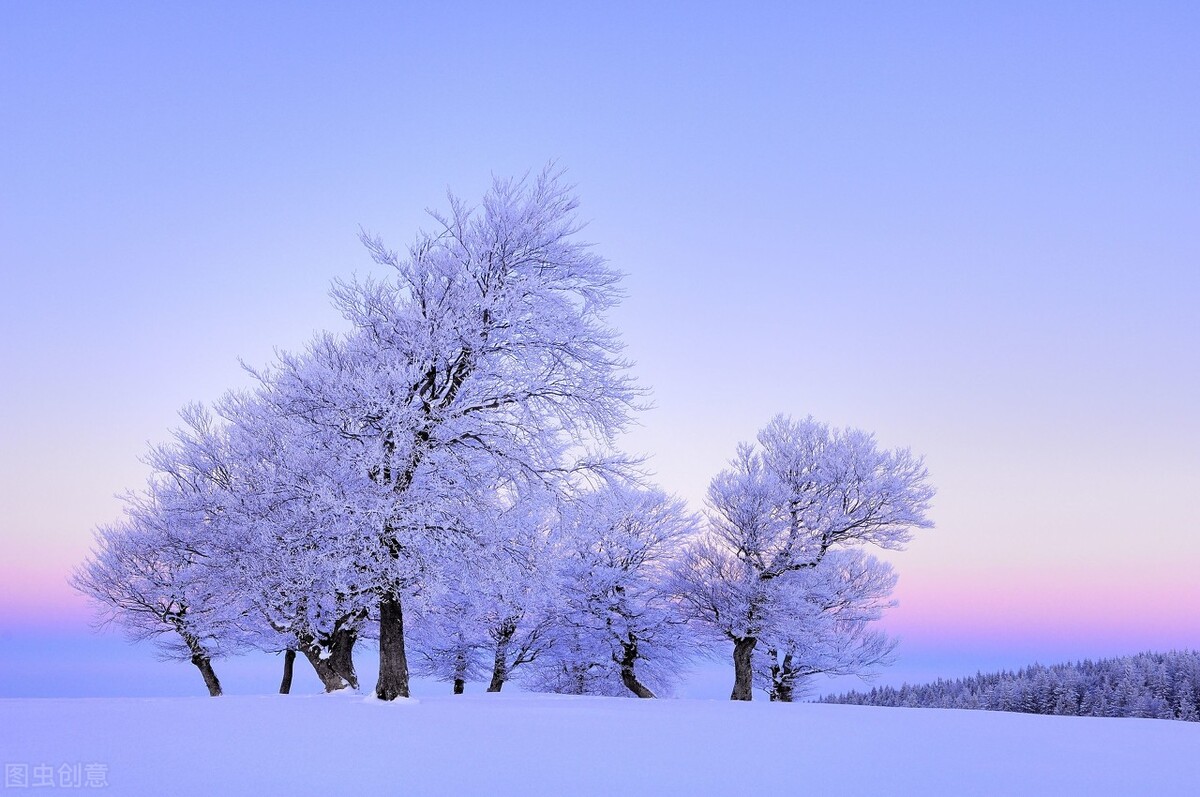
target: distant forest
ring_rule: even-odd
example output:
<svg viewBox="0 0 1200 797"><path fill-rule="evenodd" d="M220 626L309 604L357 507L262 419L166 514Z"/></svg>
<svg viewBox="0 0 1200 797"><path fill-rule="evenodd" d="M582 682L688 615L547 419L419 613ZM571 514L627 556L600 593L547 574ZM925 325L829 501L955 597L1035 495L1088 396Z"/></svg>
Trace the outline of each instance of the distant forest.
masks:
<svg viewBox="0 0 1200 797"><path fill-rule="evenodd" d="M1036 664L1016 672L1006 671L953 680L940 680L926 685L872 688L869 692L854 692L822 698L817 702L876 706L977 709L1052 715L1149 718L1200 721L1200 651L1174 651L1167 653L1144 653L1127 657L1045 666Z"/></svg>

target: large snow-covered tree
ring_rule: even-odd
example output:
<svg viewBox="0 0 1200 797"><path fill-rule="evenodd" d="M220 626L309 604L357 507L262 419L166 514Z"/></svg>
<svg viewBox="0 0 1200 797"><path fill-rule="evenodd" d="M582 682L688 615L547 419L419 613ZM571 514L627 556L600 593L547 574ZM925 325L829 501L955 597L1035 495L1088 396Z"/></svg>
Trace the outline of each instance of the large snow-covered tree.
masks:
<svg viewBox="0 0 1200 797"><path fill-rule="evenodd" d="M887 655L878 637L865 636L864 622L877 611L890 586L889 574L877 564L830 556L841 549L870 545L886 549L900 549L910 538L913 529L933 526L926 515L933 492L922 460L905 449L881 450L871 434L853 429L833 429L810 418L797 421L779 415L760 431L755 444L742 443L729 469L714 478L708 492L708 538L691 548L677 572L677 590L693 621L710 634L733 644L734 681L733 700L751 700L755 669L754 652L761 640L776 641L771 651L779 667L796 667L799 649L824 637L824 651L804 654L809 662L825 661L822 667L837 667L836 644L847 641L830 630L860 635L860 643L847 646L843 652L870 659ZM831 608L820 609L823 594L832 596ZM851 615L837 620L838 605Z"/></svg>
<svg viewBox="0 0 1200 797"><path fill-rule="evenodd" d="M343 458L369 477L376 513L375 549L363 553L371 562L378 613L380 664L376 695L385 700L408 695L408 665L404 646L403 603L429 564L471 530L456 508L479 501L498 479L552 481L611 462L603 452L624 424L637 395L620 354L621 346L604 315L618 299L618 274L578 238L577 201L558 175L548 170L531 180L497 180L476 209L452 197L448 214L435 216L437 230L419 235L404 257L390 250L377 237L362 236L375 261L392 269L390 278L337 283L333 299L354 328L344 336L323 335L302 355L286 356L260 376L281 411L341 437Z"/></svg>

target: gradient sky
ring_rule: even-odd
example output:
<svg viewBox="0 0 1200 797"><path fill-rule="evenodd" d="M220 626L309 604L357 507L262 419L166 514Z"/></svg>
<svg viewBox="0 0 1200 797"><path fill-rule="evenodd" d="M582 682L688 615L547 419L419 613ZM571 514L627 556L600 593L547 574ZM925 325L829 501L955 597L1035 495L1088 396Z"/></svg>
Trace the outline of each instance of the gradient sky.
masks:
<svg viewBox="0 0 1200 797"><path fill-rule="evenodd" d="M6 3L0 11L0 418L0 667L47 672L73 656L112 661L112 639L87 637L87 609L63 581L90 546L90 529L119 515L116 494L143 482L142 451L165 437L179 407L247 383L237 359L257 364L339 322L325 295L331 277L375 269L355 238L359 224L402 247L449 188L475 199L496 175L516 175L556 158L577 185L597 249L627 274L628 299L614 317L657 404L626 444L651 455L660 483L700 506L708 480L758 427L779 411L867 429L925 455L938 490L932 529L895 557L901 605L885 622L902 637L900 673L954 675L994 666L1200 645L1200 524L1192 507L1200 493L1200 12L1195 3L1003 3L893 4L478 4ZM71 643L20 643L51 634ZM112 675L94 663L95 683Z"/></svg>

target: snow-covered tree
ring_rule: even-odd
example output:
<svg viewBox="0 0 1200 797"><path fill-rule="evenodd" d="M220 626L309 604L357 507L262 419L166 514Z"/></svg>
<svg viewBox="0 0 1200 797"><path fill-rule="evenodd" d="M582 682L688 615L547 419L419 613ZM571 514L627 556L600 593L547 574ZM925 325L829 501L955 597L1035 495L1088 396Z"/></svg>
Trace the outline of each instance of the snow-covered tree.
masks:
<svg viewBox="0 0 1200 797"><path fill-rule="evenodd" d="M780 639L775 653L804 644L803 629L816 605L805 594L811 588L815 595L839 583L835 568L823 574L797 575L820 568L831 552L864 544L898 550L909 540L912 529L932 526L925 513L933 493L922 461L907 450L881 451L870 434L852 429L837 430L810 419L795 421L779 415L759 433L756 444L742 443L730 468L713 479L708 492L709 533L704 541L692 547L677 571L676 588L695 623L713 637L732 642L735 679L732 700L751 700L755 667L752 655L761 640ZM875 591L885 578L874 568L875 576L862 581ZM864 638L862 650L878 650L878 642ZM802 621L796 625L789 617L797 611ZM804 655L814 661L823 658L812 651ZM841 580L844 587L854 582Z"/></svg>
<svg viewBox="0 0 1200 797"><path fill-rule="evenodd" d="M1019 670L976 675L968 678L950 680L940 679L933 684L874 688L868 693L855 692L823 698L823 702L886 706L961 708L1075 716L1116 717L1140 717L1194 721L1200 720L1200 702L1196 699L1200 686L1200 651L1172 651L1167 653L1145 653L1121 658L1045 666L1036 664Z"/></svg>
<svg viewBox="0 0 1200 797"><path fill-rule="evenodd" d="M603 317L616 300L619 275L577 237L576 200L556 174L547 170L531 181L496 181L476 210L451 197L449 215L435 215L438 231L420 235L403 258L370 235L362 238L377 262L393 269L391 279L337 283L333 299L354 328L347 336L321 336L303 355L284 357L261 376L282 412L342 438L342 462L353 463L371 482L376 515L375 546L361 558L373 571L379 623L380 670L375 692L382 700L408 695L408 666L404 643L403 603L429 566L459 535L472 533L457 508L478 501L500 479L550 481L612 462L602 451L624 424L637 395L620 356L620 342Z"/></svg>
<svg viewBox="0 0 1200 797"><path fill-rule="evenodd" d="M158 481L175 483L190 497L190 510L201 520L212 568L220 577L218 600L242 607L242 637L253 646L269 652L296 651L303 653L328 691L357 685L351 648L366 619L369 596L354 583L363 580L351 555L361 514L353 504L353 479L365 480L361 474L344 472L320 436L273 411L272 406L255 396L230 394L218 404L218 416L197 405L185 408L173 442L153 448L147 459Z"/></svg>
<svg viewBox="0 0 1200 797"><path fill-rule="evenodd" d="M860 674L875 666L890 663L895 642L882 632L869 627L893 602L889 599L897 579L891 566L860 550L831 550L816 567L784 574L777 582L778 592L759 644L765 649L755 668L755 679L772 701L791 702L814 676L821 674L830 676Z"/></svg>
<svg viewBox="0 0 1200 797"><path fill-rule="evenodd" d="M491 670L488 692L500 692L506 682L545 652L551 641L549 630L561 609L560 562L564 553L554 533L554 496L544 490L528 489L513 494L478 525L487 531L481 550L474 589L479 598L480 619L485 629Z"/></svg>
<svg viewBox="0 0 1200 797"><path fill-rule="evenodd" d="M555 642L537 664L535 682L549 691L613 693L630 693L642 698L655 697L654 689L668 688L679 677L682 664L691 650L685 626L669 588L670 566L696 531L696 520L682 501L655 490L642 490L620 485L607 485L573 500L563 509L562 533L565 552L560 591L560 610L551 634Z"/></svg>
<svg viewBox="0 0 1200 797"><path fill-rule="evenodd" d="M119 523L97 529L93 551L71 577L72 585L92 600L102 624L116 624L133 640L152 639L165 659L189 661L198 668L211 697L223 693L211 662L238 649L243 643L242 624L246 607L221 595L220 560L212 547L202 515L193 509L186 485L152 482L145 494L127 497L125 518Z"/></svg>
<svg viewBox="0 0 1200 797"><path fill-rule="evenodd" d="M482 618L481 593L476 589L478 573L475 562L467 561L432 583L427 579L418 598L410 603L408 628L410 648L417 651L413 668L417 674L453 683L453 694L462 694L468 681L480 681L488 672L487 628Z"/></svg>
<svg viewBox="0 0 1200 797"><path fill-rule="evenodd" d="M552 642L551 628L560 612L562 546L556 534L554 496L546 490L498 491L487 504L462 513L472 533L460 535L451 556L438 559L422 581L421 598L413 604L420 618L412 628L412 645L418 652L417 669L423 674L455 683L455 693L461 693L465 681L489 674L488 691L499 692L516 671L536 660Z"/></svg>
<svg viewBox="0 0 1200 797"><path fill-rule="evenodd" d="M351 651L363 631L372 605L369 576L358 555L375 528L370 508L359 503L366 479L363 473L347 468L337 449L341 441L282 414L261 395L228 395L217 407L227 422L225 433L229 441L228 491L238 499L237 512L227 512L228 524L236 528L226 535L230 588L246 593L261 623L257 644L262 650L298 650L311 663L327 692L358 685Z"/></svg>

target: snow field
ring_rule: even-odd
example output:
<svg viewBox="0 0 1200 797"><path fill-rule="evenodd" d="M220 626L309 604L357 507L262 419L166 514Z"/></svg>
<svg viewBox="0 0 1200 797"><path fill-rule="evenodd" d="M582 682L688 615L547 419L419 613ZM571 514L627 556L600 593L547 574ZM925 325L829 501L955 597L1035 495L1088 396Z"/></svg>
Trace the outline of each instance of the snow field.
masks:
<svg viewBox="0 0 1200 797"><path fill-rule="evenodd" d="M773 793L824 795L1187 795L1200 793L1200 724L1155 720L1058 717L974 711L690 700L647 700L517 694L448 696L384 703L355 693L334 695L139 699L10 699L0 701L0 747L5 765L28 766L97 763L105 766L109 794L148 795L503 795L712 795Z"/></svg>

